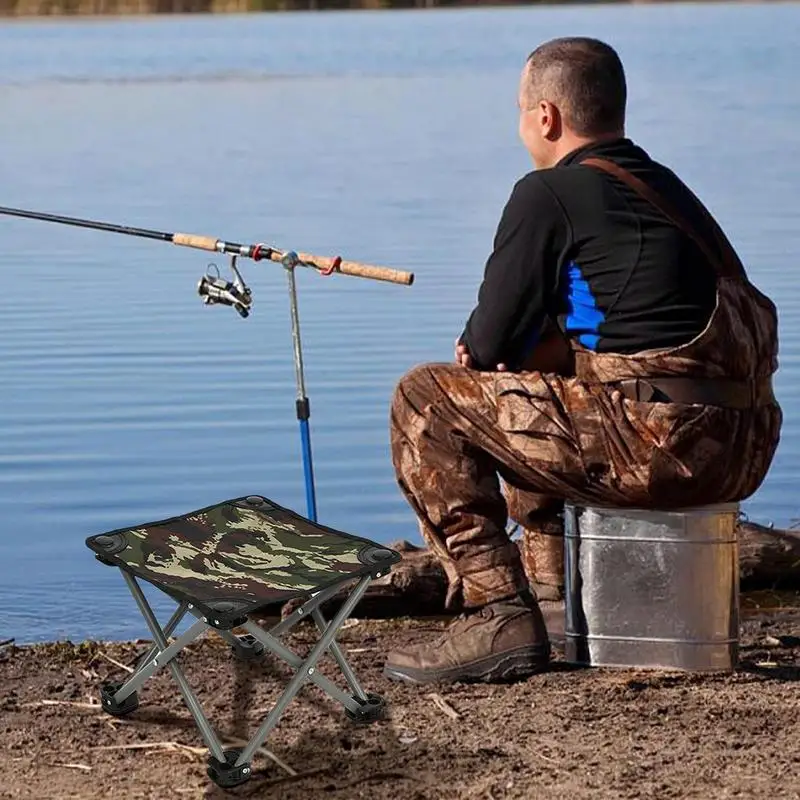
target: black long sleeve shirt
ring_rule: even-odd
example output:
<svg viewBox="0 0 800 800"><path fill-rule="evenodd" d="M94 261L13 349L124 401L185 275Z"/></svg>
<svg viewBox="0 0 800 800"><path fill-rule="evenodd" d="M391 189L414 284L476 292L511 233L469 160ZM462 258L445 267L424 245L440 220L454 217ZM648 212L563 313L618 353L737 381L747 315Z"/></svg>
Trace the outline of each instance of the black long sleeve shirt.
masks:
<svg viewBox="0 0 800 800"><path fill-rule="evenodd" d="M547 318L558 323L564 332L594 351L627 353L685 344L705 328L716 303L715 272L695 243L627 185L594 168L577 164L589 155L614 161L644 181L677 208L708 242L714 240L691 192L672 171L652 160L645 151L626 138L587 146L569 154L551 169L532 171L517 182L502 213L475 307L461 337L478 369L493 369L502 362L515 369L533 347Z"/></svg>

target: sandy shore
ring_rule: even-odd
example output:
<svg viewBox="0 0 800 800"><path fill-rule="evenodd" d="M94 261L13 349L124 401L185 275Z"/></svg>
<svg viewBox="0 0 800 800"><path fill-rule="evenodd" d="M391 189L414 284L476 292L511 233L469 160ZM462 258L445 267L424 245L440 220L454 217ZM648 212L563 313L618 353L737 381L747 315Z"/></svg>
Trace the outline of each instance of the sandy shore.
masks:
<svg viewBox="0 0 800 800"><path fill-rule="evenodd" d="M367 688L390 700L390 718L369 727L353 727L335 705L313 687L304 689L265 745L283 766L262 753L254 762L254 779L240 788L225 793L205 778L205 748L169 674L159 672L140 692L140 709L121 721L98 710L97 687L102 680L125 676L118 664L130 665L146 644L65 643L0 649L0 797L13 799L122 798L326 798L422 799L582 798L745 798L800 799L800 614L797 610L748 618L743 624L741 668L732 676L673 675L609 670L571 670L557 660L550 672L510 686L459 685L435 689L405 687L381 677L382 658L391 646L432 636L443 622L362 620L342 631L341 643ZM181 657L189 679L220 735L233 739L250 737L279 692L289 670L268 660L247 664L235 661L217 637L208 637ZM314 640L313 630L303 625L286 641L302 654ZM326 660L323 671L337 680L337 669Z"/></svg>

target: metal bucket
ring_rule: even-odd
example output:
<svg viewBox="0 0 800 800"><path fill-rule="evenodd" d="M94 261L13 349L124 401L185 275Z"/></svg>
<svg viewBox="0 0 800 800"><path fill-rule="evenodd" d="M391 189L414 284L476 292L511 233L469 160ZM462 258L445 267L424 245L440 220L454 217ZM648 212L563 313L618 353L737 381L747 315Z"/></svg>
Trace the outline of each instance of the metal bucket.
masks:
<svg viewBox="0 0 800 800"><path fill-rule="evenodd" d="M565 655L568 663L584 665L698 671L733 671L738 661L739 631L739 577L737 524L739 507L736 503L670 511L601 508L565 504Z"/></svg>

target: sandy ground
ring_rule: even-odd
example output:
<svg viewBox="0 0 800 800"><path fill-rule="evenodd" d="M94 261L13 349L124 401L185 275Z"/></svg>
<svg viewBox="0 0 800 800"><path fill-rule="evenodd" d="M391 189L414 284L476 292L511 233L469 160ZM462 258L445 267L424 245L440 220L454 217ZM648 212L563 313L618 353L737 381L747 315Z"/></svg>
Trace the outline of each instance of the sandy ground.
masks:
<svg viewBox="0 0 800 800"><path fill-rule="evenodd" d="M557 661L550 672L510 686L465 685L413 688L386 681L381 675L382 657L391 646L433 636L443 622L362 620L343 631L339 640L368 690L384 694L390 702L389 719L367 727L351 725L340 708L311 686L294 701L265 745L281 764L262 753L255 761L252 781L226 793L206 778L204 745L168 671L160 672L140 691L140 708L122 721L101 713L96 706L99 682L126 674L105 657L130 665L143 648L142 644L67 643L0 650L0 798L47 800L66 798L261 798L422 799L582 798L744 798L800 798L800 611L748 618L743 625L742 667L732 676L704 676L604 670L574 670ZM250 737L281 689L289 670L268 660L243 665L216 638L205 638L182 657L187 676L220 735L233 739ZM314 640L313 629L302 625L286 642L302 654ZM335 680L337 668L327 660L322 670Z"/></svg>

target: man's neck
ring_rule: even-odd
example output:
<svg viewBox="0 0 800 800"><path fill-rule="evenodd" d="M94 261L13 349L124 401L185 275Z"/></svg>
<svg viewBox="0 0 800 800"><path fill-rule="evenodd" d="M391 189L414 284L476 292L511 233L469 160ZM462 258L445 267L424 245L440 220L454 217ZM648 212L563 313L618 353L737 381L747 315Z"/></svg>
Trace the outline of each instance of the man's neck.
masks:
<svg viewBox="0 0 800 800"><path fill-rule="evenodd" d="M606 143L618 141L625 138L625 132L623 131L591 137L581 137L572 135L563 137L559 141L555 160L553 165L556 166L578 151L591 149L593 147Z"/></svg>

